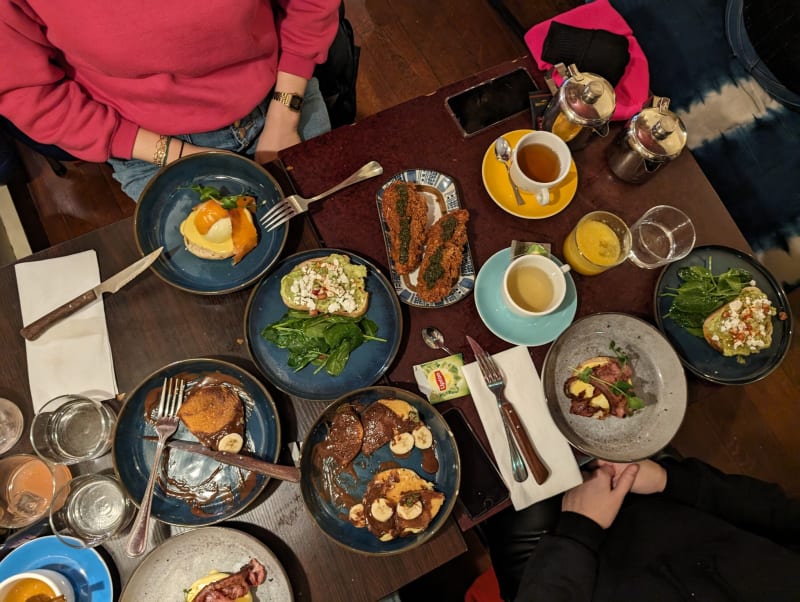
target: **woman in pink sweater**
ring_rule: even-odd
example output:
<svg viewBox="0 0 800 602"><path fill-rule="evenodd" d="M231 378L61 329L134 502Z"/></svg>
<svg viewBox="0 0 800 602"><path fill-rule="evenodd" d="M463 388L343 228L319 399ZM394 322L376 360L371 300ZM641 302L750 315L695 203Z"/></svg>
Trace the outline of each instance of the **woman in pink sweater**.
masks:
<svg viewBox="0 0 800 602"><path fill-rule="evenodd" d="M80 159L97 162L110 161L126 193L135 200L158 167L205 148L221 148L249 154L262 163L272 159L279 150L330 129L325 106L312 75L315 66L323 62L337 30L339 0L192 0L116 0L110 3L79 0L0 0L0 52L5 66L0 71L0 113L37 142L56 145Z"/></svg>

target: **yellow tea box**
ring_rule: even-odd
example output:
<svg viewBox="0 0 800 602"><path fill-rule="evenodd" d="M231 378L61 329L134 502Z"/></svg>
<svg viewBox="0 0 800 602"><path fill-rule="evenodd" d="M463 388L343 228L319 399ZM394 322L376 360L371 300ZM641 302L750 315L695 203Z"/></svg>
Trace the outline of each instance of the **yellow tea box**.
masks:
<svg viewBox="0 0 800 602"><path fill-rule="evenodd" d="M461 353L414 366L413 371L420 390L432 404L469 395L469 389L462 373L463 359Z"/></svg>

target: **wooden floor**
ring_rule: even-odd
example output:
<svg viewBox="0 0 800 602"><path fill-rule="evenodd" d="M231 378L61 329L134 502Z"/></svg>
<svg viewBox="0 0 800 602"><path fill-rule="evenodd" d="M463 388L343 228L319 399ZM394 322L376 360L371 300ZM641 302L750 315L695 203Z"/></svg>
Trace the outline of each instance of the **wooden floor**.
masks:
<svg viewBox="0 0 800 602"><path fill-rule="evenodd" d="M358 119L452 83L480 70L527 53L525 45L486 0L345 0L346 13L356 32L356 43L362 47L358 84ZM728 472L744 473L779 483L792 494L800 497L800 347L797 343L800 311L800 290L793 295L795 341L789 355L778 370L760 382L742 387L701 386L698 396L690 401L685 423L673 444L683 455L699 457ZM67 177L58 177L41 158L29 157L30 187L42 217L46 235L67 238L130 214L133 206L108 177L108 173L88 164L70 165ZM477 533L469 533L470 552L400 592L404 599L463 600L464 592L474 578L488 566L488 559ZM581 0L510 0L506 3L525 28L579 4Z"/></svg>

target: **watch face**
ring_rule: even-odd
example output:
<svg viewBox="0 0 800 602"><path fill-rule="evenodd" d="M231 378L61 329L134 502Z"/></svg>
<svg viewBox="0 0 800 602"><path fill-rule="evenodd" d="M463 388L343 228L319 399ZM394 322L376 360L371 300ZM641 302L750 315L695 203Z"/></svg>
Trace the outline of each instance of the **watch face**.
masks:
<svg viewBox="0 0 800 602"><path fill-rule="evenodd" d="M299 111L302 107L304 100L302 96L296 95L292 95L290 101L289 106L292 110Z"/></svg>

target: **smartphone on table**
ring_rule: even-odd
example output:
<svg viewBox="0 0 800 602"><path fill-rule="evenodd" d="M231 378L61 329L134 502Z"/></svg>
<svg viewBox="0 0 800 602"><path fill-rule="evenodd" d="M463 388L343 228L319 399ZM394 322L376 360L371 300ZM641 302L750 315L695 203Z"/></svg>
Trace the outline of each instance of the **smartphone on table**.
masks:
<svg viewBox="0 0 800 602"><path fill-rule="evenodd" d="M445 100L448 111L456 121L465 136L471 136L491 126L501 122L522 112L531 110L529 94L538 90L537 86L529 72L520 66L513 71L491 79L449 97Z"/></svg>
<svg viewBox="0 0 800 602"><path fill-rule="evenodd" d="M461 461L461 480L459 497L469 517L474 521L509 497L509 493L493 461L473 431L461 410L457 408L451 408L444 411L442 415L450 427L457 444Z"/></svg>

